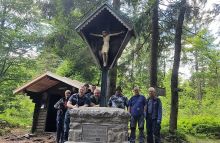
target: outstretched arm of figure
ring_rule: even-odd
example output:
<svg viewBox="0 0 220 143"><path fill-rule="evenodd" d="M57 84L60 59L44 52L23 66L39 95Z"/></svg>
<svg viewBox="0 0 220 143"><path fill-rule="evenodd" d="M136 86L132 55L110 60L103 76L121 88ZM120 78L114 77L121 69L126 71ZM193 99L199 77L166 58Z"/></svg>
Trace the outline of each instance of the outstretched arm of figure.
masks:
<svg viewBox="0 0 220 143"><path fill-rule="evenodd" d="M103 37L103 35L99 34L90 33L90 35L98 37Z"/></svg>
<svg viewBox="0 0 220 143"><path fill-rule="evenodd" d="M109 34L111 36L116 36L121 34L125 32L123 31L121 31L121 32Z"/></svg>

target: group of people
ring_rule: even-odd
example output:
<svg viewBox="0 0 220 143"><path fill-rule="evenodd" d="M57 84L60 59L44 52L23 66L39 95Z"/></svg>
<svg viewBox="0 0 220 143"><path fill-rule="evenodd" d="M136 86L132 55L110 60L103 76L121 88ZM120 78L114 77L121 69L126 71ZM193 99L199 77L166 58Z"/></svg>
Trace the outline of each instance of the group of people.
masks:
<svg viewBox="0 0 220 143"><path fill-rule="evenodd" d="M147 143L160 143L160 127L162 116L162 105L160 99L156 96L156 92L154 88L150 87L148 91L150 95L146 98L143 94L142 96L138 87L133 88L133 95L128 101L128 98L122 94L122 90L120 86L118 86L114 95L111 96L108 102L108 107L127 109L131 116L130 121L130 130L131 130L129 138L130 143L135 143L136 137L136 127L138 124L139 134L139 142L144 143L144 137L145 139L144 130L144 123L146 119L147 137ZM70 90L65 90L65 97L61 98L54 106L57 110L57 130L56 139L57 143L62 143L68 140L69 129L70 119L69 109L72 109L84 106L85 107L99 107L101 93L99 89L98 90L94 84L90 90L88 84L83 85L85 86L80 87L78 93L71 94Z"/></svg>

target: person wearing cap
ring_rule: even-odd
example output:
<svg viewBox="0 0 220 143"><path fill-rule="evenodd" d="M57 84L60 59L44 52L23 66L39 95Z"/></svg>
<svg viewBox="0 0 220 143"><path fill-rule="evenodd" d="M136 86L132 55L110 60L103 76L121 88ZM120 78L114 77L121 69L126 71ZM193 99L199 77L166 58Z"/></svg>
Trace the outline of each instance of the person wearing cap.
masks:
<svg viewBox="0 0 220 143"><path fill-rule="evenodd" d="M139 92L139 88L137 87L136 86L133 90L134 94L130 99L128 105L128 111L131 115L130 126L131 131L130 136L130 143L135 143L136 137L136 128L138 122L139 134L139 141L140 143L144 143L144 117L146 100L145 96L141 95Z"/></svg>
<svg viewBox="0 0 220 143"><path fill-rule="evenodd" d="M66 90L65 92L65 96L58 101L54 106L55 109L57 109L56 127L57 128L56 131L57 129L56 134L56 142L58 143L62 142L60 143L63 143L64 129L64 122L65 114L67 110L67 103L71 94L71 91L70 90Z"/></svg>
<svg viewBox="0 0 220 143"><path fill-rule="evenodd" d="M146 119L147 125L146 123L147 131L147 142L150 143L160 143L160 132L162 116L162 104L160 99L156 96L156 92L155 88L151 87L148 89L149 95L149 96L146 101Z"/></svg>
<svg viewBox="0 0 220 143"><path fill-rule="evenodd" d="M76 108L82 107L85 106L83 107L88 107L90 104L90 100L85 94L85 87L83 86L79 88L79 93L73 94L69 99L67 103L68 110L67 111L65 117L64 132L64 141L68 141L69 129L70 121L70 117L69 110Z"/></svg>
<svg viewBox="0 0 220 143"><path fill-rule="evenodd" d="M108 105L110 107L120 108L125 109L127 106L128 108L128 98L122 94L122 90L120 86L119 85L116 89L115 95L112 95L109 100Z"/></svg>
<svg viewBox="0 0 220 143"><path fill-rule="evenodd" d="M90 98L91 103L90 106L93 107L99 107L100 105L100 90L99 89L95 89L94 92L93 96L92 94Z"/></svg>

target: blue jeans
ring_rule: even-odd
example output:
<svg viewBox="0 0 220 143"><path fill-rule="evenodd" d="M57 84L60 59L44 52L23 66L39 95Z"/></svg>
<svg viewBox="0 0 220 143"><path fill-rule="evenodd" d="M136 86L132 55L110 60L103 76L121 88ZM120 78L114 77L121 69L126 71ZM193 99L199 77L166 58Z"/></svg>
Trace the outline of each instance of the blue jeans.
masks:
<svg viewBox="0 0 220 143"><path fill-rule="evenodd" d="M64 134L64 116L60 115L62 116L57 116L56 122L57 120L56 128L57 126L56 137L56 142L59 143L63 143L64 141L63 142L64 136L63 138Z"/></svg>
<svg viewBox="0 0 220 143"><path fill-rule="evenodd" d="M139 134L139 142L142 143L144 142L144 115L139 115L141 116L131 116L130 127L131 131L130 138L130 142L135 142L136 136L136 132L135 134L136 128L136 126L138 122Z"/></svg>
<svg viewBox="0 0 220 143"><path fill-rule="evenodd" d="M64 125L64 142L67 141L68 141L69 130L70 120L70 115L68 109L65 114Z"/></svg>

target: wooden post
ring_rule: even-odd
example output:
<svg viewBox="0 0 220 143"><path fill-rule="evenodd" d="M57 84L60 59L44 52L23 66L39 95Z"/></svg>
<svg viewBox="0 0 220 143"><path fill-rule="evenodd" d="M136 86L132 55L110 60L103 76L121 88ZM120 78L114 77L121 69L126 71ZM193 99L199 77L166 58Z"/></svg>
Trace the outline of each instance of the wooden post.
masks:
<svg viewBox="0 0 220 143"><path fill-rule="evenodd" d="M101 101L100 106L103 107L107 107L107 100L106 99L107 95L107 91L108 83L107 85L108 75L108 70L109 72L108 68L102 68L102 74L101 89Z"/></svg>

